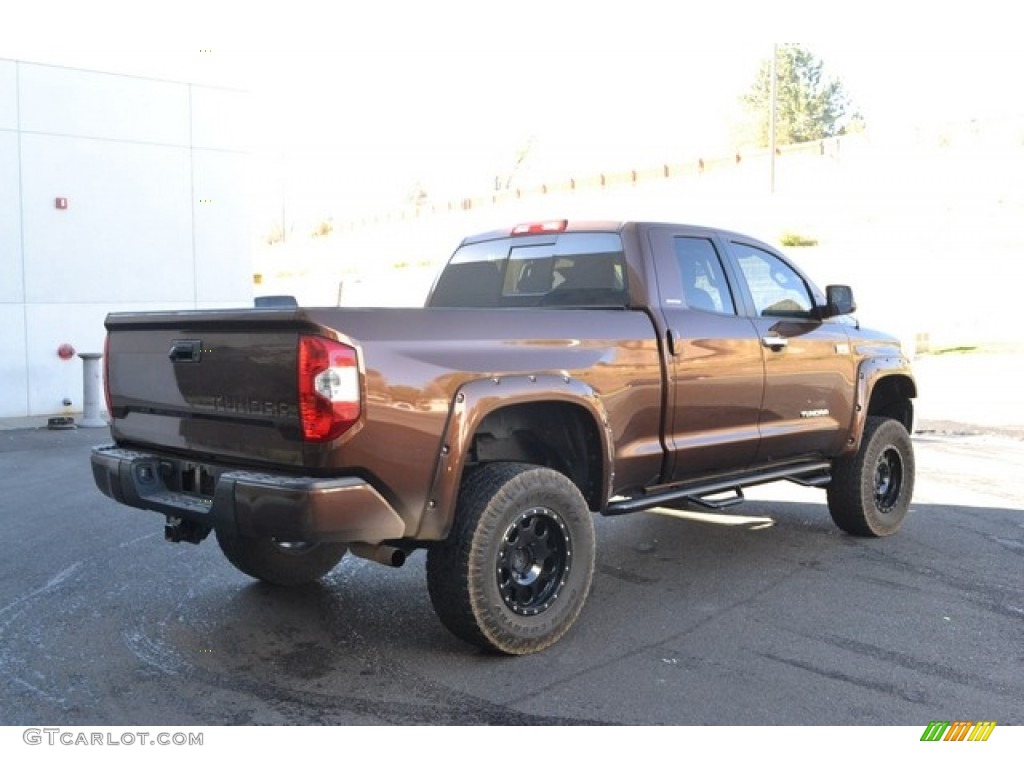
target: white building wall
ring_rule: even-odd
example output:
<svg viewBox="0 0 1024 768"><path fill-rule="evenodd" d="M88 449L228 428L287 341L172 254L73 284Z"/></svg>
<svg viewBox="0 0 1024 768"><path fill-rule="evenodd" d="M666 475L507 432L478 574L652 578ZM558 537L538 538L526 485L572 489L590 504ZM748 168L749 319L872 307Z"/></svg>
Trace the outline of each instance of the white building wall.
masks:
<svg viewBox="0 0 1024 768"><path fill-rule="evenodd" d="M16 62L0 59L0 130L17 130L18 126L17 93L17 71Z"/></svg>
<svg viewBox="0 0 1024 768"><path fill-rule="evenodd" d="M18 139L16 132L0 130L0 304L9 303L19 303L24 300L22 255L21 249L20 178Z"/></svg>
<svg viewBox="0 0 1024 768"><path fill-rule="evenodd" d="M249 248L251 236L246 203L238 188L249 176L245 155L217 150L195 149L192 158L194 181L193 223L195 264L194 282L196 307L207 308L239 303L239 288L244 287L244 304L252 304L252 260Z"/></svg>
<svg viewBox="0 0 1024 768"><path fill-rule="evenodd" d="M0 361L0 417L61 413L65 397L80 411L82 398L82 361L76 356L65 362L56 353L61 344L70 344L79 352L102 352L104 316L112 311L252 306L247 157L240 137L244 136L246 95L224 89L0 60ZM57 197L68 199L66 210L56 208Z"/></svg>

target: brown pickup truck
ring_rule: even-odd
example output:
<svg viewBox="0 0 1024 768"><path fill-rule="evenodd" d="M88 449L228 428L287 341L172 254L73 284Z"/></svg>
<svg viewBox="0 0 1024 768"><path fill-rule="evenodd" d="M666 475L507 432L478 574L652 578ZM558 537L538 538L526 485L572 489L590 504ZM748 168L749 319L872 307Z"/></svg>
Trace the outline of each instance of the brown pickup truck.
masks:
<svg viewBox="0 0 1024 768"><path fill-rule="evenodd" d="M97 487L118 502L166 515L166 538L198 543L212 531L229 561L249 576L284 586L325 576L347 552L396 567L415 549L424 547L430 598L443 624L466 641L511 655L536 652L559 640L576 620L590 588L596 550L592 514L616 515L659 507L723 508L743 500L742 488L780 480L824 488L834 523L853 535L882 536L898 530L908 510L915 477L910 431L916 385L896 339L860 328L848 286L819 289L779 251L735 232L666 223L560 222L533 223L464 239L436 281L423 309L286 308L109 315L105 377L113 445L93 449L92 466Z"/></svg>

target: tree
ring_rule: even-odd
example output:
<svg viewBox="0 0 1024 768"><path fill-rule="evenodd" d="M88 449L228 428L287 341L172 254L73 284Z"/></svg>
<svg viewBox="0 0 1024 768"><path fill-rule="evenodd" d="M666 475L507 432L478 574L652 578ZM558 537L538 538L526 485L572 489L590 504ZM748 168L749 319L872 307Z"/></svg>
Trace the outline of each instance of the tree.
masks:
<svg viewBox="0 0 1024 768"><path fill-rule="evenodd" d="M825 77L823 63L810 52L797 44L784 44L776 48L777 103L776 110L776 143L781 144L808 142L844 134L863 127L863 119L852 103L839 80ZM771 57L763 61L751 89L742 99L750 115L750 131L758 146L768 146L770 141L771 75Z"/></svg>
<svg viewBox="0 0 1024 768"><path fill-rule="evenodd" d="M530 135L524 144L517 149L511 170L505 175L495 175L495 191L507 190L511 189L516 176L528 159L533 149L536 136Z"/></svg>
<svg viewBox="0 0 1024 768"><path fill-rule="evenodd" d="M417 207L423 206L430 202L430 196L424 184L420 181L416 181L409 192L406 196L406 202L411 205Z"/></svg>

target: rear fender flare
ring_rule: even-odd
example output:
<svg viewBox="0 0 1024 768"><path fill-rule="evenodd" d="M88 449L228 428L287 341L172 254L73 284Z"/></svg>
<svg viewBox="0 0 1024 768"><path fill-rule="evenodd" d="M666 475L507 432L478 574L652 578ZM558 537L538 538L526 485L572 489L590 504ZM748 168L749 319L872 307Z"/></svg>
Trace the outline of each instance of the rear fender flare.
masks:
<svg viewBox="0 0 1024 768"><path fill-rule="evenodd" d="M483 421L488 415L506 407L534 403L565 403L582 407L594 421L601 442L602 472L599 503L602 507L609 498L614 477L614 444L607 412L598 393L587 384L566 374L546 374L500 376L468 382L459 388L452 399L449 416L439 449L439 455L431 487L416 538L423 540L440 540L446 536L452 525L458 493L474 436Z"/></svg>

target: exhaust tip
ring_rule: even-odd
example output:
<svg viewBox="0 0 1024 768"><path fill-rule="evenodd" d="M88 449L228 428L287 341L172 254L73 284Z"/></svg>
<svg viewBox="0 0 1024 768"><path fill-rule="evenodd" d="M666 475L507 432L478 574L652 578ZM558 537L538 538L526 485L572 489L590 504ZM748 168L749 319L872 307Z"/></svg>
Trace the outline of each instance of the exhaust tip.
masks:
<svg viewBox="0 0 1024 768"><path fill-rule="evenodd" d="M405 550L396 547L385 545L373 545L362 543L354 543L349 545L350 552L355 556L395 568L403 566L408 558Z"/></svg>
<svg viewBox="0 0 1024 768"><path fill-rule="evenodd" d="M400 567L404 565L406 561L406 553L402 550L396 548L391 554L390 561L390 565L393 567Z"/></svg>

